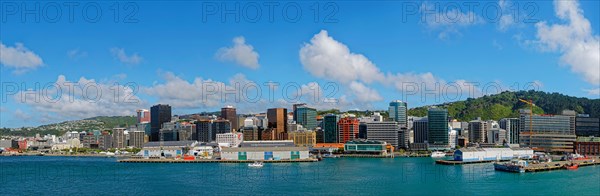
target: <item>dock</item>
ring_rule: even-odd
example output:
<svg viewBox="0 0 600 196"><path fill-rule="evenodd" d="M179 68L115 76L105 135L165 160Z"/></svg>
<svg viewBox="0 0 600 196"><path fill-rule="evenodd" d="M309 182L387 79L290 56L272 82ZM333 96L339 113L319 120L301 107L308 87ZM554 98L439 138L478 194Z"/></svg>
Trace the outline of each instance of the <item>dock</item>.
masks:
<svg viewBox="0 0 600 196"><path fill-rule="evenodd" d="M118 162L125 163L253 163L259 161L266 163L283 163L304 162L317 162L319 159L306 159L284 160L226 160L204 159L189 160L177 159L147 159L133 158L124 159L118 160Z"/></svg>
<svg viewBox="0 0 600 196"><path fill-rule="evenodd" d="M464 161L446 160L435 160L436 164L447 165L456 165L473 164L488 163L497 162L496 160L489 160L471 161ZM501 160L500 162L506 162Z"/></svg>
<svg viewBox="0 0 600 196"><path fill-rule="evenodd" d="M572 162L570 161L557 161L553 162L549 162L533 164L529 164L525 169L526 172L538 172L543 171L560 170L565 169L564 165L569 164ZM600 164L600 162L596 161L588 160L574 160L573 163L578 164L580 168L581 167L587 166L596 165Z"/></svg>

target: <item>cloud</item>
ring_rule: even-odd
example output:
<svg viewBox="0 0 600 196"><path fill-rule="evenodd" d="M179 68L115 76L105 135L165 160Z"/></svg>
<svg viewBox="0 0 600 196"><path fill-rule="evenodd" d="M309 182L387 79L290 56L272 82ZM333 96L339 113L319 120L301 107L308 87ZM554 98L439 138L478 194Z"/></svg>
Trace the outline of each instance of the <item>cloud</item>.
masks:
<svg viewBox="0 0 600 196"><path fill-rule="evenodd" d="M220 48L216 53L214 57L223 62L233 62L239 65L249 68L254 69L258 69L260 65L258 64L259 55L254 49L252 45L246 44L244 36L234 37L233 41L234 45L231 47L226 47Z"/></svg>
<svg viewBox="0 0 600 196"><path fill-rule="evenodd" d="M542 51L556 51L561 53L560 62L570 67L571 71L581 75L586 82L596 86L600 86L600 37L594 34L589 20L584 17L582 8L581 10L577 1L554 1L555 13L558 18L566 23L560 24L550 24L546 21L539 22L535 25L537 29L537 40L531 42L537 44Z"/></svg>
<svg viewBox="0 0 600 196"><path fill-rule="evenodd" d="M502 50L503 48L503 47L497 40L493 40L492 42L492 46L498 50Z"/></svg>
<svg viewBox="0 0 600 196"><path fill-rule="evenodd" d="M421 73L384 73L375 64L362 54L353 53L346 45L329 36L327 31L322 30L300 49L299 53L299 57L304 69L314 76L332 81L339 82L344 88L349 90L346 95L354 98L353 103L380 101L383 99L375 89L367 86L367 84L381 84L385 86L390 86L401 92L410 91L415 87L417 92L424 90L433 91L437 89L438 94L446 83L446 81L436 77L431 72ZM466 82L462 82L460 87L463 87Z"/></svg>
<svg viewBox="0 0 600 196"><path fill-rule="evenodd" d="M144 59L136 53L135 53L131 55L127 55L124 49L122 48L111 48L110 51L114 57L118 59L121 63L133 65L141 63L141 61Z"/></svg>
<svg viewBox="0 0 600 196"><path fill-rule="evenodd" d="M438 38L443 40L448 39L453 35L461 35L459 28L465 28L471 26L485 23L485 20L472 11L462 12L461 9L452 8L448 9L441 9L439 3L433 3L425 2L421 4L420 11L422 16L421 20L430 30L439 31ZM440 10L444 10L441 13Z"/></svg>
<svg viewBox="0 0 600 196"><path fill-rule="evenodd" d="M82 51L79 49L72 49L67 52L67 56L71 59L73 60L77 60L88 56L88 53L86 51Z"/></svg>
<svg viewBox="0 0 600 196"><path fill-rule="evenodd" d="M589 89L583 90L589 94L587 95L600 95L600 88L595 88L597 89Z"/></svg>
<svg viewBox="0 0 600 196"><path fill-rule="evenodd" d="M40 122L55 121L62 121L72 119L78 119L99 116L112 116L133 115L135 110L143 106L144 102L138 97L136 89L133 89L129 86L115 85L111 82L101 83L94 80L82 77L77 81L68 81L65 76L59 75L55 82L47 88L32 90L25 90L13 95L16 103L29 106L36 115L42 118L34 118Z"/></svg>
<svg viewBox="0 0 600 196"><path fill-rule="evenodd" d="M32 119L31 115L28 114L24 112L20 109L16 109L14 113L14 117L17 119L24 121L28 121Z"/></svg>
<svg viewBox="0 0 600 196"><path fill-rule="evenodd" d="M514 6L518 6L518 4L514 4L510 1L505 0L501 0L498 2L500 9L502 11L498 24L497 28L501 31L505 31L516 24L514 12L512 10Z"/></svg>
<svg viewBox="0 0 600 196"><path fill-rule="evenodd" d="M361 54L352 53L347 46L341 43L329 36L327 31L321 30L318 34L314 35L312 39L301 48L299 54L301 63L302 63L305 70L317 77L335 80L347 84L353 81L359 80L367 83L371 83L375 81L384 81L384 74L380 72L377 66L364 56Z"/></svg>
<svg viewBox="0 0 600 196"><path fill-rule="evenodd" d="M40 56L36 54L28 49L21 43L15 43L14 47L7 46L0 42L0 63L7 67L14 68L16 73L21 73L38 68L44 64Z"/></svg>
<svg viewBox="0 0 600 196"><path fill-rule="evenodd" d="M349 87L351 92L355 95L356 95L356 100L359 102L368 102L379 101L383 100L383 99L376 90L373 89L366 86L362 83L354 81L350 83Z"/></svg>

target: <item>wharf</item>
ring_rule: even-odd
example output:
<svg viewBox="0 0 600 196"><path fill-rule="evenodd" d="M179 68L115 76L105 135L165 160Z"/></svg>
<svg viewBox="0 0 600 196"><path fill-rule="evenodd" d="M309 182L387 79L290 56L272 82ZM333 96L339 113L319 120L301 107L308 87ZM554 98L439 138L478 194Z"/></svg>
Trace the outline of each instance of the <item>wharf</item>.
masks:
<svg viewBox="0 0 600 196"><path fill-rule="evenodd" d="M341 154L340 157L344 157L361 158L393 158L394 156L390 154L386 155L381 155L363 154Z"/></svg>
<svg viewBox="0 0 600 196"><path fill-rule="evenodd" d="M446 160L435 160L436 164L447 165L458 165L471 164L488 163L496 162L496 160L490 160L472 161L464 161ZM500 162L502 162L501 160Z"/></svg>
<svg viewBox="0 0 600 196"><path fill-rule="evenodd" d="M556 161L554 162L548 162L533 164L529 164L525 169L526 172L534 172L547 171L565 169L564 165L569 164L572 162L570 161ZM571 161L576 164L578 164L580 168L581 167L587 166L596 165L600 164L600 162L596 161L592 161L592 159L588 159L590 160L577 160ZM596 157L594 160L598 160Z"/></svg>
<svg viewBox="0 0 600 196"><path fill-rule="evenodd" d="M253 163L257 161L255 160L226 160L204 159L191 160L175 159L146 159L134 158L130 158L128 159L124 159L118 160L118 162L127 163ZM319 160L317 159L296 159L294 160L260 160L261 162L268 163L280 163L301 162L316 162Z"/></svg>

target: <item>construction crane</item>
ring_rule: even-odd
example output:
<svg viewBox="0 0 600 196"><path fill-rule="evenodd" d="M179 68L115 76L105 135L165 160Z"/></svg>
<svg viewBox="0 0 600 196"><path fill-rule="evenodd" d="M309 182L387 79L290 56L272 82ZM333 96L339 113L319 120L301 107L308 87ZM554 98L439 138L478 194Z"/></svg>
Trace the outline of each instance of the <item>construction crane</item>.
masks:
<svg viewBox="0 0 600 196"><path fill-rule="evenodd" d="M529 139L529 146L531 149L532 145L532 137L533 133L532 128L533 109L533 105L534 105L532 100L528 100L520 99L519 97L519 101L523 102L529 105L530 107L530 120Z"/></svg>

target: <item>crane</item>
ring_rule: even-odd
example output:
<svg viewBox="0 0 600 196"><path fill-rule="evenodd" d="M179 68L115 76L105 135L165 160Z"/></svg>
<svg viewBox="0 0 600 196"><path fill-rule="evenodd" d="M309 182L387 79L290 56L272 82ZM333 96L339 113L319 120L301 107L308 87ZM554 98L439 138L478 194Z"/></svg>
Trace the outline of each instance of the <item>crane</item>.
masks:
<svg viewBox="0 0 600 196"><path fill-rule="evenodd" d="M529 139L529 146L531 149L532 145L532 134L533 134L532 130L532 126L533 110L533 106L534 104L532 100L528 100L520 99L519 97L519 101L523 102L529 105L530 107L530 120Z"/></svg>

